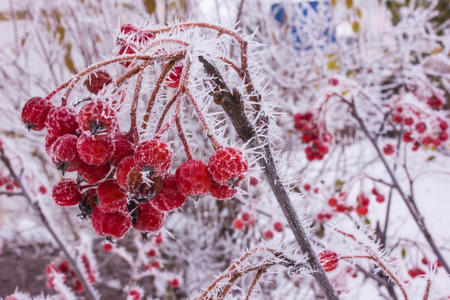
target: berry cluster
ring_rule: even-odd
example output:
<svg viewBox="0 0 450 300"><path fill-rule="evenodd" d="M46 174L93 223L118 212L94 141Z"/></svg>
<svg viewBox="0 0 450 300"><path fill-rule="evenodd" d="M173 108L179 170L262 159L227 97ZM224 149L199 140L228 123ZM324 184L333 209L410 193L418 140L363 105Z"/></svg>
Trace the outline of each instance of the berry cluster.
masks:
<svg viewBox="0 0 450 300"><path fill-rule="evenodd" d="M426 147L432 147L430 146L438 147L444 142L448 140L448 122L438 117L426 116L415 108L407 107L407 109L401 106L396 106L391 117L394 123L404 126L404 132L401 139L406 143L412 143L412 150L415 151L422 145ZM391 153L389 148L387 152L383 149L386 154Z"/></svg>
<svg viewBox="0 0 450 300"><path fill-rule="evenodd" d="M20 187L19 185L12 177L4 175L0 175L0 189L4 187L4 188L7 192L11 192Z"/></svg>
<svg viewBox="0 0 450 300"><path fill-rule="evenodd" d="M256 220L253 214L249 212L242 212L240 217L235 218L233 221L233 227L237 230L242 230L246 225L249 226L253 226Z"/></svg>
<svg viewBox="0 0 450 300"><path fill-rule="evenodd" d="M278 233L279 233L283 232L284 228L284 227L283 223L277 221L273 223L273 230ZM273 238L274 236L274 232L270 229L268 229L264 232L263 237L265 240L269 240Z"/></svg>
<svg viewBox="0 0 450 300"><path fill-rule="evenodd" d="M301 139L302 143L306 144L305 153L309 161L318 160L322 160L325 155L330 151L328 146L333 136L323 128L320 127L318 123L313 120L313 113L309 112L305 113L298 113L294 115L294 127L302 133Z"/></svg>
<svg viewBox="0 0 450 300"><path fill-rule="evenodd" d="M52 263L47 265L45 271L47 277L46 282L47 286L52 289L56 289L55 282L57 276L62 276L63 283L67 286L73 291L81 294L84 290L83 286L81 282L76 275L75 272L67 260L63 260L58 258ZM93 284L95 281L94 271L90 269L89 263L86 256L83 254L83 263L86 267L86 263L88 264L89 268L85 268L91 271L88 274L88 281Z"/></svg>

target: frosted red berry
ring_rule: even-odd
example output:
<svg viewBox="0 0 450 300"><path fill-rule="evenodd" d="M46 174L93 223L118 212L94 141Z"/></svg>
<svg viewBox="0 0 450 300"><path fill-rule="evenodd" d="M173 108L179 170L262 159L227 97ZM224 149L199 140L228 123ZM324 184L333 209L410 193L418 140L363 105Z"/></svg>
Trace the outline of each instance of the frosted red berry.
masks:
<svg viewBox="0 0 450 300"><path fill-rule="evenodd" d="M183 163L177 168L176 173L177 186L181 193L185 195L199 195L208 193L211 179L208 170L207 166L202 161L198 160L190 160Z"/></svg>
<svg viewBox="0 0 450 300"><path fill-rule="evenodd" d="M179 287L180 284L178 279L177 278L173 278L175 279L172 279L170 283L172 287L176 288Z"/></svg>
<svg viewBox="0 0 450 300"><path fill-rule="evenodd" d="M57 137L66 134L75 134L78 128L78 125L76 117L76 112L72 109L65 106L59 107L53 107L49 112L45 123L46 129L47 127L48 134Z"/></svg>
<svg viewBox="0 0 450 300"><path fill-rule="evenodd" d="M39 97L33 97L26 102L22 110L21 116L22 120L25 124L27 129L31 129L37 131L41 130L45 127L45 123L48 113L53 106L51 102L43 98Z"/></svg>
<svg viewBox="0 0 450 300"><path fill-rule="evenodd" d="M448 127L448 123L445 121L440 121L439 124L439 128L443 131L445 131Z"/></svg>
<svg viewBox="0 0 450 300"><path fill-rule="evenodd" d="M378 195L376 195L376 201L379 203L383 203L385 200L385 196L380 194Z"/></svg>
<svg viewBox="0 0 450 300"><path fill-rule="evenodd" d="M214 181L222 185L227 184L233 186L237 183L239 178L247 172L248 168L248 163L242 152L240 150L230 147L226 147L218 150L210 159L208 165L208 169Z"/></svg>
<svg viewBox="0 0 450 300"><path fill-rule="evenodd" d="M175 209L179 207L184 203L186 196L181 193L178 189L176 180L175 175L170 174L166 176L163 180L163 185L162 189L158 194L153 200L152 202L159 210L164 211L170 211Z"/></svg>
<svg viewBox="0 0 450 300"><path fill-rule="evenodd" d="M129 55L134 54L136 53L134 49L127 45L123 45L120 49L118 53L119 56L124 55ZM129 61L121 61L123 62L119 62L125 67L128 68L131 64L133 62Z"/></svg>
<svg viewBox="0 0 450 300"><path fill-rule="evenodd" d="M70 179L63 179L54 186L52 192L52 196L56 204L60 206L72 206L78 204L81 200L81 193L75 181Z"/></svg>
<svg viewBox="0 0 450 300"><path fill-rule="evenodd" d="M172 160L172 151L166 143L159 140L154 139L152 140L142 142L137 146L135 154L135 159L136 165L140 167L142 172L148 172L152 176L161 176L169 170Z"/></svg>
<svg viewBox="0 0 450 300"><path fill-rule="evenodd" d="M431 108L436 109L437 109L443 106L443 102L440 98L435 95L432 95L427 101L427 103Z"/></svg>
<svg viewBox="0 0 450 300"><path fill-rule="evenodd" d="M338 203L337 199L333 197L331 198L329 198L328 201L328 205L332 207L336 207Z"/></svg>
<svg viewBox="0 0 450 300"><path fill-rule="evenodd" d="M425 123L424 122L420 122L416 124L414 128L415 128L415 130L419 133L424 133L426 131L427 127Z"/></svg>
<svg viewBox="0 0 450 300"><path fill-rule="evenodd" d="M157 251L156 250L152 248L153 249L151 249L147 252L147 256L151 257L155 257L157 255Z"/></svg>
<svg viewBox="0 0 450 300"><path fill-rule="evenodd" d="M112 82L112 79L109 73L103 70L96 70L98 71L91 72L88 76L85 82L86 88L92 93L97 94L101 90L107 85Z"/></svg>
<svg viewBox="0 0 450 300"><path fill-rule="evenodd" d="M383 150L384 154L389 155L393 154L394 152L394 146L391 144L386 144L383 148Z"/></svg>
<svg viewBox="0 0 450 300"><path fill-rule="evenodd" d="M117 133L112 139L114 147L114 152L112 157L111 160L112 165L117 166L123 158L131 155L134 154L134 149L131 142L130 141L127 133Z"/></svg>
<svg viewBox="0 0 450 300"><path fill-rule="evenodd" d="M250 185L254 186L258 185L259 181L257 178L252 176L251 178L250 176Z"/></svg>
<svg viewBox="0 0 450 300"><path fill-rule="evenodd" d="M325 271L328 272L335 270L337 268L339 260L338 254L336 252L329 250L324 250L318 254L318 256L320 263Z"/></svg>
<svg viewBox="0 0 450 300"><path fill-rule="evenodd" d="M303 187L304 190L306 191L310 191L311 187L311 185L309 184L305 184Z"/></svg>
<svg viewBox="0 0 450 300"><path fill-rule="evenodd" d="M96 206L92 213L92 225L94 229L99 235L110 236L117 238L120 238L124 236L130 227L130 217L126 213L122 211L118 211L109 213L104 213L100 211Z"/></svg>
<svg viewBox="0 0 450 300"><path fill-rule="evenodd" d="M77 119L80 127L83 132L88 133L95 135L99 135L108 134L113 132L117 129L118 125L116 116L114 111L106 101L100 100L95 100L97 101L92 101L83 106L78 114Z"/></svg>
<svg viewBox="0 0 450 300"><path fill-rule="evenodd" d="M284 229L284 227L283 223L282 223L278 221L276 222L274 222L273 227L276 232L282 232Z"/></svg>
<svg viewBox="0 0 450 300"><path fill-rule="evenodd" d="M111 167L108 163L102 166L91 166L84 163L81 163L77 170L80 176L89 184L95 184L97 183L103 179L109 174Z"/></svg>
<svg viewBox="0 0 450 300"><path fill-rule="evenodd" d="M127 196L125 190L121 188L118 184L116 180L107 180L98 185L97 189L98 207L102 212L112 212L117 211L121 209L126 205L127 201Z"/></svg>
<svg viewBox="0 0 450 300"><path fill-rule="evenodd" d="M145 202L138 205L136 209L137 213L136 217L133 221L133 228L140 230L147 232L154 232L160 230L163 224L164 220L164 213L162 212L149 202Z"/></svg>
<svg viewBox="0 0 450 300"><path fill-rule="evenodd" d="M237 190L232 187L228 185L221 185L217 183L213 180L210 181L209 191L210 195L215 198L221 200L232 198L237 192Z"/></svg>
<svg viewBox="0 0 450 300"><path fill-rule="evenodd" d="M100 166L106 164L111 158L114 152L114 146L110 138L106 136L90 136L83 134L78 139L77 146L77 150L80 157L86 164L94 166Z"/></svg>
<svg viewBox="0 0 450 300"><path fill-rule="evenodd" d="M416 268L413 268L409 270L408 269L408 274L413 278L418 277L416 276L421 276L426 274L426 272L420 268L418 267L414 267Z"/></svg>
<svg viewBox="0 0 450 300"><path fill-rule="evenodd" d="M58 170L64 172L66 171L71 172L77 170L82 163L77 151L77 145L78 137L73 134L64 134L56 139L53 143L50 150L52 162L54 163Z"/></svg>
<svg viewBox="0 0 450 300"><path fill-rule="evenodd" d="M233 226L236 230L240 230L243 229L244 225L245 225L243 220L239 218L237 218L233 220Z"/></svg>
<svg viewBox="0 0 450 300"><path fill-rule="evenodd" d="M263 237L265 240L269 240L273 239L274 235L275 234L271 231L273 230L266 230L263 235Z"/></svg>
<svg viewBox="0 0 450 300"><path fill-rule="evenodd" d="M183 64L179 64L174 66L168 75L166 82L167 86L173 88L178 88L181 79L183 68Z"/></svg>
<svg viewBox="0 0 450 300"><path fill-rule="evenodd" d="M135 162L133 154L132 156L128 156L122 159L120 163L118 164L116 172L116 177L118 184L124 188L128 187L127 186L127 176L131 169L135 167Z"/></svg>
<svg viewBox="0 0 450 300"><path fill-rule="evenodd" d="M360 216L364 216L368 214L368 207L363 205L358 205L360 206L357 206L355 210L358 215Z"/></svg>
<svg viewBox="0 0 450 300"><path fill-rule="evenodd" d="M105 243L103 246L103 248L105 252L109 252L112 251L113 247L113 244L109 243Z"/></svg>

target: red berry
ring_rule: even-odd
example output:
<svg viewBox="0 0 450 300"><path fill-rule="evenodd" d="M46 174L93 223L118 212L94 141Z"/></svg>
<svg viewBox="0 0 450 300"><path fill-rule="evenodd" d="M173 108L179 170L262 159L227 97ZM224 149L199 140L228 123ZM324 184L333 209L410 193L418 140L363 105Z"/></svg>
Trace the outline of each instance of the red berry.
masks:
<svg viewBox="0 0 450 300"><path fill-rule="evenodd" d="M78 171L80 176L89 184L96 184L103 179L109 174L111 167L111 165L107 164L98 167L94 166L90 166L82 162L77 171Z"/></svg>
<svg viewBox="0 0 450 300"><path fill-rule="evenodd" d="M77 151L77 145L78 137L73 134L65 134L58 137L53 143L50 150L52 162L54 163L58 170L71 172L77 170L82 163Z"/></svg>
<svg viewBox="0 0 450 300"><path fill-rule="evenodd" d="M400 114L394 114L392 117L393 121L396 123L402 123L403 121L403 116Z"/></svg>
<svg viewBox="0 0 450 300"><path fill-rule="evenodd" d="M126 157L122 159L120 163L118 164L116 172L116 176L118 184L124 188L128 187L127 186L127 176L131 169L135 168L135 163L134 156L132 155Z"/></svg>
<svg viewBox="0 0 450 300"><path fill-rule="evenodd" d="M157 269L159 269L161 266L159 261L152 261L151 264L151 266Z"/></svg>
<svg viewBox="0 0 450 300"><path fill-rule="evenodd" d="M237 183L239 178L248 171L248 165L247 161L240 150L235 149L230 147L226 147L217 151L210 159L208 164L208 168L213 180L218 183L222 185L227 184L233 186Z"/></svg>
<svg viewBox="0 0 450 300"><path fill-rule="evenodd" d="M134 33L138 31L138 30L134 25L127 23L126 24L122 24L120 27L120 32L125 35L133 34Z"/></svg>
<svg viewBox="0 0 450 300"><path fill-rule="evenodd" d="M237 192L237 190L233 188L228 185L220 185L215 182L216 181L211 180L210 182L209 191L210 195L215 198L221 200L232 198Z"/></svg>
<svg viewBox="0 0 450 300"><path fill-rule="evenodd" d="M336 207L338 203L337 199L333 197L328 200L328 205L332 207Z"/></svg>
<svg viewBox="0 0 450 300"><path fill-rule="evenodd" d="M346 206L342 204L338 204L336 207L336 211L339 212L345 212L347 208Z"/></svg>
<svg viewBox="0 0 450 300"><path fill-rule="evenodd" d="M54 186L52 192L52 196L56 204L60 206L72 206L78 204L81 200L81 193L75 181L70 179L63 179Z"/></svg>
<svg viewBox="0 0 450 300"><path fill-rule="evenodd" d="M127 45L123 45L125 46L122 46L118 53L119 56L124 55L129 55L134 54L136 53L134 49ZM120 62L125 68L127 68L131 65L132 61L124 61Z"/></svg>
<svg viewBox="0 0 450 300"><path fill-rule="evenodd" d="M160 232L157 236L156 235L155 242L158 246L159 245L163 243L163 239L161 233Z"/></svg>
<svg viewBox="0 0 450 300"><path fill-rule="evenodd" d="M75 111L65 106L59 107L53 107L49 112L45 123L46 129L47 127L48 134L57 137L66 134L75 134L78 128L78 125Z"/></svg>
<svg viewBox="0 0 450 300"><path fill-rule="evenodd" d="M376 200L377 202L382 203L385 201L385 197L384 195L380 195L380 194L376 196Z"/></svg>
<svg viewBox="0 0 450 300"><path fill-rule="evenodd" d="M243 229L244 225L245 225L242 219L238 218L237 218L233 220L233 227L237 230L239 230Z"/></svg>
<svg viewBox="0 0 450 300"><path fill-rule="evenodd" d="M102 212L112 212L117 211L124 207L127 201L126 198L126 192L118 184L116 180L106 180L99 185L97 189L97 197L99 202L98 207Z"/></svg>
<svg viewBox="0 0 450 300"><path fill-rule="evenodd" d="M140 300L142 297L141 293L139 292L141 291L135 290L130 290L126 299L129 300Z"/></svg>
<svg viewBox="0 0 450 300"><path fill-rule="evenodd" d="M83 106L78 114L77 119L79 124L82 131L86 133L90 133L94 135L108 134L114 132L118 127L117 119L115 113L115 112L106 101L100 100L95 100L97 101L92 101Z"/></svg>
<svg viewBox="0 0 450 300"><path fill-rule="evenodd" d="M413 278L414 278L418 276L425 275L426 273L425 271L418 267L414 267L416 268L413 268L409 270L408 269L408 274Z"/></svg>
<svg viewBox="0 0 450 300"><path fill-rule="evenodd" d="M278 221L274 223L273 226L274 230L277 232L281 232L284 230L284 226L283 223L282 223Z"/></svg>
<svg viewBox="0 0 450 300"><path fill-rule="evenodd" d="M414 124L414 119L411 117L406 118L404 120L404 124L408 126L410 126Z"/></svg>
<svg viewBox="0 0 450 300"><path fill-rule="evenodd" d="M22 120L25 124L27 129L32 129L36 131L42 130L45 126L45 123L48 113L53 106L51 102L43 98L39 97L33 97L26 102L22 110L21 116Z"/></svg>
<svg viewBox="0 0 450 300"><path fill-rule="evenodd" d="M96 70L98 71L91 72L85 82L86 88L92 93L97 94L101 90L107 85L112 82L112 79L108 72L101 70Z"/></svg>
<svg viewBox="0 0 450 300"><path fill-rule="evenodd" d="M360 206L357 206L355 210L358 215L360 216L364 216L368 214L368 207L363 205L358 205Z"/></svg>
<svg viewBox="0 0 450 300"><path fill-rule="evenodd" d="M391 144L387 144L383 147L383 151L386 155L390 155L394 153L394 146Z"/></svg>
<svg viewBox="0 0 450 300"><path fill-rule="evenodd" d="M90 136L83 134L78 139L77 146L77 150L80 157L86 164L94 166L101 166L107 163L111 158L114 152L114 146L110 138L106 136Z"/></svg>
<svg viewBox="0 0 450 300"><path fill-rule="evenodd" d="M47 193L47 189L43 186L40 186L39 188L39 192L44 195L45 194Z"/></svg>
<svg viewBox="0 0 450 300"><path fill-rule="evenodd" d="M303 188L305 191L309 191L311 189L311 185L309 184L305 184L303 187Z"/></svg>
<svg viewBox="0 0 450 300"><path fill-rule="evenodd" d="M335 270L337 268L339 260L338 254L336 252L329 250L324 250L318 254L318 256L320 263L325 271L328 272Z"/></svg>
<svg viewBox="0 0 450 300"><path fill-rule="evenodd" d="M172 160L172 152L167 144L159 140L151 140L142 142L137 146L135 154L135 161L137 166L141 167L141 171L148 172L153 176L161 176L169 170Z"/></svg>
<svg viewBox="0 0 450 300"><path fill-rule="evenodd" d="M427 101L427 103L430 107L434 109L438 109L438 108L442 107L443 103L443 101L435 95L432 95Z"/></svg>
<svg viewBox="0 0 450 300"><path fill-rule="evenodd" d="M166 82L167 86L173 88L178 88L181 79L183 68L183 64L179 64L174 66L168 75Z"/></svg>
<svg viewBox="0 0 450 300"><path fill-rule="evenodd" d="M208 170L207 166L202 161L198 160L190 160L181 164L177 169L175 174L177 182L178 190L185 195L199 195L208 193L211 179Z"/></svg>
<svg viewBox="0 0 450 300"><path fill-rule="evenodd" d="M104 251L109 252L113 249L113 244L109 243L106 243L103 245Z"/></svg>
<svg viewBox="0 0 450 300"><path fill-rule="evenodd" d="M448 123L445 121L440 121L439 124L440 129L443 131L445 131L448 127Z"/></svg>
<svg viewBox="0 0 450 300"><path fill-rule="evenodd" d="M47 134L45 138L45 149L49 157L52 157L52 154L51 147L56 139L58 138L57 136L53 136L49 134Z"/></svg>
<svg viewBox="0 0 450 300"><path fill-rule="evenodd" d="M250 185L255 186L259 183L259 180L255 177L250 177Z"/></svg>
<svg viewBox="0 0 450 300"><path fill-rule="evenodd" d="M136 229L148 232L152 232L160 230L163 225L164 219L164 213L158 209L149 202L145 202L138 205L136 210L137 212L137 217L133 221L133 227Z"/></svg>
<svg viewBox="0 0 450 300"><path fill-rule="evenodd" d="M337 86L339 84L339 80L336 78L330 78L328 81L329 84L333 86Z"/></svg>
<svg viewBox="0 0 450 300"><path fill-rule="evenodd" d="M179 287L180 284L178 279L177 278L173 278L175 279L172 279L170 283L172 287L177 288L175 287Z"/></svg>
<svg viewBox="0 0 450 300"><path fill-rule="evenodd" d="M429 262L427 258L425 257L423 257L421 261L423 263L421 264L428 265L429 263Z"/></svg>
<svg viewBox="0 0 450 300"><path fill-rule="evenodd" d="M147 252L147 256L151 257L155 257L157 254L156 250L152 248L153 249L151 249Z"/></svg>
<svg viewBox="0 0 450 300"><path fill-rule="evenodd" d="M247 223L252 219L252 215L251 214L247 212L243 212L241 215L241 219L246 223Z"/></svg>
<svg viewBox="0 0 450 300"><path fill-rule="evenodd" d="M99 210L96 206L92 213L92 225L95 231L100 235L108 236L112 236L116 238L120 238L125 235L128 230L130 226L130 217L126 213L122 211L118 211L109 213L104 213Z"/></svg>
<svg viewBox="0 0 450 300"><path fill-rule="evenodd" d="M411 136L412 132L411 131L407 131L406 133L405 131L402 137L402 138L405 143L409 143L414 141L414 140Z"/></svg>
<svg viewBox="0 0 450 300"><path fill-rule="evenodd" d="M444 142L445 141L448 139L448 135L447 132L444 132L440 133L439 137L438 137L440 141Z"/></svg>
<svg viewBox="0 0 450 300"><path fill-rule="evenodd" d="M127 133L119 133L113 137L114 152L112 157L111 160L112 165L117 166L124 157L134 154L134 150L132 145L130 141L127 136Z"/></svg>
<svg viewBox="0 0 450 300"><path fill-rule="evenodd" d="M421 123L417 123L415 126L415 130L419 133L420 133L420 134L425 132L427 128L426 124L423 122L419 122Z"/></svg>
<svg viewBox="0 0 450 300"><path fill-rule="evenodd" d="M184 202L186 197L178 190L177 185L177 181L174 175L171 174L166 176L163 180L163 188L158 194L152 202L159 210L164 211L170 211L175 209L181 206Z"/></svg>
<svg viewBox="0 0 450 300"><path fill-rule="evenodd" d="M273 239L274 235L272 231L270 230L266 230L263 235L263 237L266 241L267 240Z"/></svg>

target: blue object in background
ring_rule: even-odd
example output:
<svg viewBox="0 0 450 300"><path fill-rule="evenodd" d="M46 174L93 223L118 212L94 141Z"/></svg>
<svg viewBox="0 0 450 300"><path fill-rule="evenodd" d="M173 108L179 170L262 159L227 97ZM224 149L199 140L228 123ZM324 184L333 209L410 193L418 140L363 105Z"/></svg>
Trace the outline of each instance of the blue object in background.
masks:
<svg viewBox="0 0 450 300"><path fill-rule="evenodd" d="M286 9L291 9L290 13L289 20L286 20L287 16L285 9L284 4L278 3L272 4L271 9L271 13L274 18L281 27L287 22L290 26L290 31L292 35L292 39L293 45L296 50L309 50L313 47L313 43L318 44L320 48L324 48L327 44L336 42L336 35L334 26L332 24L332 17L330 3L327 1L303 1L298 3L290 3ZM322 24L325 19L326 24ZM309 34L313 34L312 38Z"/></svg>

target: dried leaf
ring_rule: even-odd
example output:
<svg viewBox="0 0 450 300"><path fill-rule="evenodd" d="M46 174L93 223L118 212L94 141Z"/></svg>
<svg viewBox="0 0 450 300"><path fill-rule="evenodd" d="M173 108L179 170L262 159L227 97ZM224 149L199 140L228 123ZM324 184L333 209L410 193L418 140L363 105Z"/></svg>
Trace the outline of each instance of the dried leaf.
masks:
<svg viewBox="0 0 450 300"><path fill-rule="evenodd" d="M352 28L355 33L358 34L360 29L360 27L359 22L355 21L352 23Z"/></svg>
<svg viewBox="0 0 450 300"><path fill-rule="evenodd" d="M148 14L151 15L155 12L156 8L156 1L154 0L142 0L144 1L144 5Z"/></svg>
<svg viewBox="0 0 450 300"><path fill-rule="evenodd" d="M349 10L353 5L353 0L346 0L346 5Z"/></svg>

